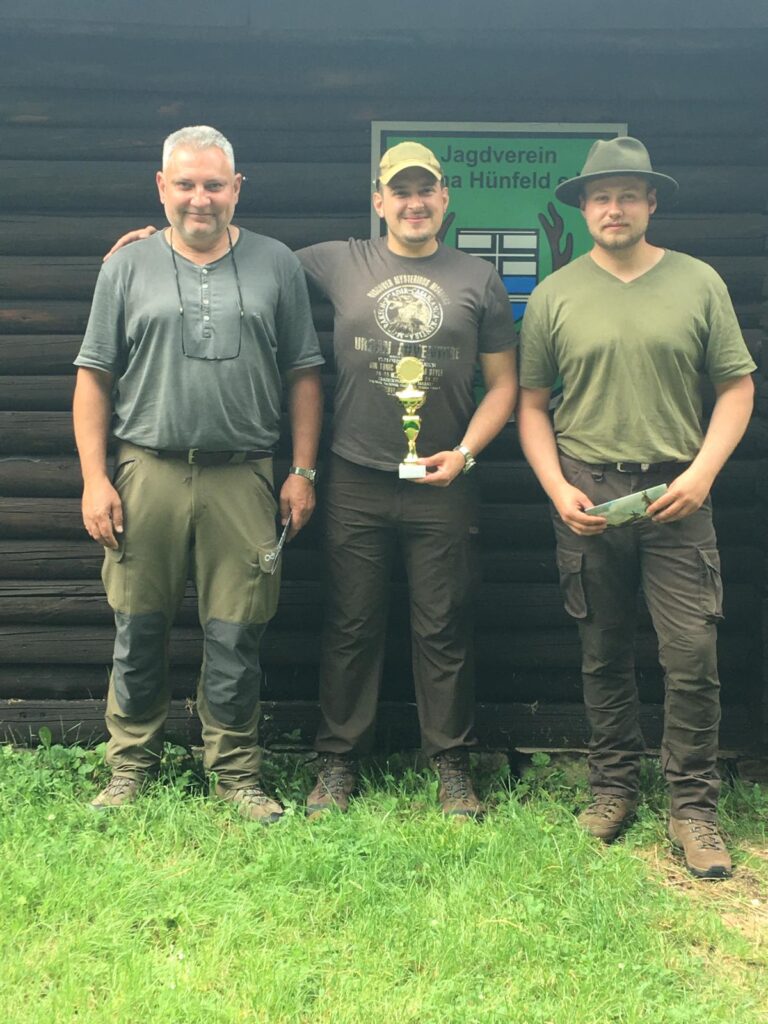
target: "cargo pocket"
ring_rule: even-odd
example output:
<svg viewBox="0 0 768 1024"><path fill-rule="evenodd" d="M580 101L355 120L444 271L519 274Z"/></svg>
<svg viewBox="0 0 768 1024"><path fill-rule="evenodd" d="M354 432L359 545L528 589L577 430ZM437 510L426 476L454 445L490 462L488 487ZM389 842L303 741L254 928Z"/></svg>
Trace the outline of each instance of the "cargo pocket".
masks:
<svg viewBox="0 0 768 1024"><path fill-rule="evenodd" d="M712 624L723 620L723 588L722 583L719 552L715 549L697 549L701 562L701 590L700 597L702 610L707 621Z"/></svg>
<svg viewBox="0 0 768 1024"><path fill-rule="evenodd" d="M126 572L123 565L126 549L124 533L119 539L119 545L117 549L105 548L101 576L108 602L111 608L117 612L128 612Z"/></svg>
<svg viewBox="0 0 768 1024"><path fill-rule="evenodd" d="M281 564L284 553L280 553L277 569L272 573L276 545L262 545L257 548L252 563L252 593L248 621L254 623L267 623L274 615L278 605L281 575Z"/></svg>
<svg viewBox="0 0 768 1024"><path fill-rule="evenodd" d="M558 550L557 555L557 564L560 581L560 586L566 612L571 616L577 619L584 619L587 615L587 609L582 577L583 552Z"/></svg>
<svg viewBox="0 0 768 1024"><path fill-rule="evenodd" d="M123 485L135 470L138 463L136 457L128 457L115 464L112 476L112 482L116 489Z"/></svg>

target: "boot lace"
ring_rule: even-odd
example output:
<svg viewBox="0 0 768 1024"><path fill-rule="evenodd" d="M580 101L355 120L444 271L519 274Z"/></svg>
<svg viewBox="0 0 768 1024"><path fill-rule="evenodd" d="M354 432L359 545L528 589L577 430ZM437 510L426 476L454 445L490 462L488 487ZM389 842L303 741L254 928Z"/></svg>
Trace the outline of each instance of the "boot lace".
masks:
<svg viewBox="0 0 768 1024"><path fill-rule="evenodd" d="M328 795L335 799L342 796L348 796L350 789L354 786L357 770L356 763L348 759L334 758L326 758L318 774L317 781L321 785Z"/></svg>
<svg viewBox="0 0 768 1024"><path fill-rule="evenodd" d="M694 840L700 849L707 849L720 851L725 848L722 840L719 834L716 823L704 820L689 819L688 823L691 829Z"/></svg>
<svg viewBox="0 0 768 1024"><path fill-rule="evenodd" d="M451 758L445 755L436 755L435 760L439 775L447 797L454 800L467 800L471 797L469 773L468 769L462 758Z"/></svg>

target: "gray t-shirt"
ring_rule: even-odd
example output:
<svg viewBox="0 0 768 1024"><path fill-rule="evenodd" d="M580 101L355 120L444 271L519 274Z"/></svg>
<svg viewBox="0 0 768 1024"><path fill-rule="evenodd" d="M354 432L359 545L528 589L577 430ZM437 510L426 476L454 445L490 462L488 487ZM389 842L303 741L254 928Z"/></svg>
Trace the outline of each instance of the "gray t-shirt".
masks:
<svg viewBox="0 0 768 1024"><path fill-rule="evenodd" d="M281 375L289 370L319 365L323 362L313 325L305 279L299 262L286 246L275 240L242 229L232 252L202 267L172 251L162 232L119 251L103 266L97 282L89 322L76 364L113 373L114 434L120 438L150 448L173 449L197 447L207 450L272 449L278 440L281 404Z"/></svg>
<svg viewBox="0 0 768 1024"><path fill-rule="evenodd" d="M297 252L311 283L330 299L334 308L334 348L337 377L332 447L335 453L355 463L383 470L395 470L407 451L401 420L404 410L394 393L403 388L395 373L399 360L413 355L424 362L424 376L418 387L426 392L426 400L419 412L422 424L416 447L422 457L454 447L461 439L476 406L473 385L478 354L500 352L514 346L515 334L508 294L491 264L441 245L431 257L407 258L391 252L383 239L320 243Z"/></svg>

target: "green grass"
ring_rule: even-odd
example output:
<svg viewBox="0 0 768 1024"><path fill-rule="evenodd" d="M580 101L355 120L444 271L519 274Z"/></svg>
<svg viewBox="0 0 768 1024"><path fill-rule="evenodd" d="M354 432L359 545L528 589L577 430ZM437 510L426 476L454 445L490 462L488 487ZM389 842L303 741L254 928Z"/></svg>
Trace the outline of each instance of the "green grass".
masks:
<svg viewBox="0 0 768 1024"><path fill-rule="evenodd" d="M435 809L436 783L403 759L390 770L371 767L364 791L349 814L308 824L300 811L310 772L294 758L268 763L268 776L288 804L288 818L269 830L250 824L200 792L196 767L169 748L162 777L133 808L98 816L84 806L105 772L98 753L49 746L35 752L0 749L0 1020L9 1024L228 1024L236 1022L311 1022L315 1024L601 1024L647 1022L658 1024L764 1024L768 1010L768 860L765 855L768 789L740 784L727 790L722 820L734 844L737 872L732 882L694 883L670 856L664 839L663 792L653 765L647 771L640 819L622 842L606 849L577 830L572 811L584 798L583 783L539 754L521 780L509 780L502 769L486 771L481 783L493 809L483 825L448 823Z"/></svg>

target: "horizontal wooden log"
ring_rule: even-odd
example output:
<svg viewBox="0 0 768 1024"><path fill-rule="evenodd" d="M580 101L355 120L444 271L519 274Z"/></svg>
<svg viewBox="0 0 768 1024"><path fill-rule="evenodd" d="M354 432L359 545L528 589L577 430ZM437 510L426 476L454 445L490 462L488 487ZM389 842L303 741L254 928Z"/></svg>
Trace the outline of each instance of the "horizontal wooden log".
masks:
<svg viewBox="0 0 768 1024"><path fill-rule="evenodd" d="M30 375L0 376L0 411L66 411L71 412L75 381L75 370L73 366L68 374L52 375ZM320 378L327 405L332 400L336 376L325 372Z"/></svg>
<svg viewBox="0 0 768 1024"><path fill-rule="evenodd" d="M160 210L149 208L133 217L86 214L78 215L0 214L0 256L87 257L99 260L119 236L129 229L149 223L162 227L164 219ZM766 252L767 218L755 212L731 214L713 212L709 214L658 214L652 219L649 237L654 243L699 256L757 256ZM368 211L361 209L358 213L321 216L252 217L238 212L237 223L247 229L276 238L294 249L322 241L352 237L368 238L370 221Z"/></svg>
<svg viewBox="0 0 768 1024"><path fill-rule="evenodd" d="M4 540L0 541L0 579L53 580L98 579L103 559L101 549L93 542L86 540ZM557 575L552 548L529 549L515 551L493 550L481 551L480 561L483 578L490 580L537 583L557 580ZM762 580L762 554L758 548L738 547L722 549L724 570L730 578L743 583ZM315 549L299 548L293 543L284 550L283 577L293 579L319 579L321 571L321 552ZM401 567L396 562L395 573Z"/></svg>
<svg viewBox="0 0 768 1024"><path fill-rule="evenodd" d="M0 376L0 411L56 411L71 410L75 379L74 366L68 375L42 375Z"/></svg>
<svg viewBox="0 0 768 1024"><path fill-rule="evenodd" d="M0 498L0 535L7 539L81 539L84 531L79 500L71 498ZM553 532L547 507L539 504L495 504L481 506L480 525L482 542L489 547L514 549L547 546L552 542ZM715 526L723 543L734 541L759 544L764 541L765 525L763 511L752 507L726 507L714 509ZM319 536L319 520L313 518L294 543L299 547L316 543Z"/></svg>
<svg viewBox="0 0 768 1024"><path fill-rule="evenodd" d="M81 665L59 664L0 664L0 700L61 700L104 699L107 694L110 668L108 664ZM581 674L577 664L569 668L519 668L501 673L494 671L481 672L476 682L476 695L479 702L496 701L503 704L518 702L549 704L560 702L582 702ZM316 700L318 693L318 669L314 666L283 666L271 665L265 673L262 685L262 700ZM726 708L746 703L759 710L763 697L759 686L749 685L749 680L737 671L721 680L721 704ZM380 700L409 702L414 699L413 679L407 665L384 664ZM195 699L198 685L199 665L171 665L168 678L172 698L176 700ZM664 704L664 679L659 665L653 665L636 671L639 698L642 704Z"/></svg>
<svg viewBox="0 0 768 1024"><path fill-rule="evenodd" d="M100 259L89 257L43 257L0 257L0 292L8 300L91 300L101 263ZM761 298L768 273L768 255L762 256L706 256L706 262L713 266L725 281L734 301L756 301Z"/></svg>
<svg viewBox="0 0 768 1024"><path fill-rule="evenodd" d="M73 153L80 159L90 161L159 162L166 129L158 126L147 130L143 127L117 126L105 122L96 128L76 125L61 126L47 123L11 124L0 120L0 151L18 160L39 160L62 159ZM239 124L231 135L238 162L302 162L310 152L317 162L365 163L370 157L370 134L367 126L359 124L322 131L308 128L298 131L283 126L265 130ZM716 165L731 163L743 165L764 165L768 160L768 138L755 132L731 139L726 147L721 135L706 135L682 138L678 135L666 136L646 133L643 138L658 166L682 163ZM252 228L271 235L268 229Z"/></svg>
<svg viewBox="0 0 768 1024"><path fill-rule="evenodd" d="M154 207L156 164L140 163L132 164L78 161L50 162L0 160L0 177L4 182L4 203L7 211L64 212L81 209L83 192L87 193L89 210L123 214L142 213ZM367 211L370 198L370 167L366 164L245 163L240 167L247 179L240 196L238 211L244 214L273 216L277 213L344 214ZM677 212L764 213L766 189L764 168L751 166L697 167L683 165L663 169L679 181L680 191L674 207ZM564 168L565 173L578 173L579 167Z"/></svg>
<svg viewBox="0 0 768 1024"><path fill-rule="evenodd" d="M22 374L27 375L55 375L74 376L75 370L73 364L82 343L82 332L75 334L0 334L0 373L4 375Z"/></svg>
<svg viewBox="0 0 768 1024"><path fill-rule="evenodd" d="M161 228L166 222L162 211L154 204L135 216L83 213L65 216L30 213L0 215L0 256L82 256L99 260L125 231L150 224ZM370 233L370 218L367 209L352 214L285 216L251 216L238 209L235 223L245 228L277 239L294 249L323 241L353 237L368 237ZM745 236L743 240L746 247L752 239ZM370 142L367 138L366 147L370 150Z"/></svg>
<svg viewBox="0 0 768 1024"><path fill-rule="evenodd" d="M107 664L111 662L114 634L110 626L27 626L0 626L0 664L61 664L63 650L69 664ZM541 670L579 667L580 648L577 629L569 625L560 629L530 629L522 632L515 643L508 629L480 632L475 641L478 677L486 672L503 673L524 668ZM266 632L261 651L262 662L268 671L272 666L317 666L319 659L319 630L273 629ZM719 640L719 660L723 676L741 673L745 681L762 673L759 638L722 634ZM170 654L172 662L181 665L199 664L202 653L202 640L200 630L180 626L171 633ZM639 668L655 667L659 661L655 636L647 630L638 634L635 647L637 664ZM401 635L389 635L386 650L388 662L404 672L410 664L410 646Z"/></svg>
<svg viewBox="0 0 768 1024"><path fill-rule="evenodd" d="M74 453L75 447L70 414L63 412L18 412L0 412L0 455L61 455ZM768 421L753 417L745 435L737 450L738 457L749 458L762 458L768 455ZM504 429L488 447L486 457L490 460L503 461L522 458L514 426L510 425ZM288 435L287 428L283 433L283 444Z"/></svg>
<svg viewBox="0 0 768 1024"><path fill-rule="evenodd" d="M482 747L490 749L539 748L585 748L588 741L587 723L581 703L551 704L537 702L528 704L479 704L477 710L477 731ZM39 729L43 724L48 728L54 743L94 744L105 739L104 701L0 701L0 741L37 746ZM310 749L318 723L317 705L313 702L285 702L269 701L262 704L261 743L271 749ZM381 703L377 718L377 748L384 750L414 749L420 747L415 705ZM720 751L753 752L761 747L760 725L751 706L735 705L724 709L720 730ZM199 721L185 700L171 703L166 726L167 738L188 745L200 745ZM656 705L640 707L640 722L649 749L657 749L662 737L663 708Z"/></svg>
<svg viewBox="0 0 768 1024"><path fill-rule="evenodd" d="M12 301L0 300L0 335L64 335L83 334L87 324L91 303L81 300L66 300ZM746 330L760 328L768 331L768 306L764 301L736 301L734 305L741 327ZM332 329L332 313L329 304L313 304L313 317L318 331L328 331Z"/></svg>
<svg viewBox="0 0 768 1024"><path fill-rule="evenodd" d="M502 7L496 16L486 15L494 29L472 47L446 46L446 39L430 32L430 46L421 46L416 60L411 39L380 39L371 53L368 28L363 39L351 40L335 34L325 45L308 47L304 41L253 38L253 22L236 27L229 38L187 39L183 46L169 46L165 30L152 38L134 40L130 57L121 39L101 38L97 46L87 35L67 34L67 47L61 46L57 32L25 38L21 48L10 33L0 45L4 84L13 88L40 87L118 90L128 92L137 90L136 61L142 65L141 87L146 90L167 89L170 82L178 93L204 93L198 69L203 65L224 91L248 93L255 101L291 97L333 98L363 90L369 95L411 101L417 95L439 95L444 103L466 96L465 83L471 80L474 96L491 96L498 91L499 69L508 58L509 46L514 45L517 104L526 97L551 94L554 90L578 100L611 93L622 98L634 95L633 85L642 80L645 99L662 103L670 96L697 102L749 97L758 93L764 81L755 53L744 45L736 67L731 53L714 48L704 60L699 53L676 52L675 58L613 45L596 60L588 45L570 52L561 49L556 60L543 60L538 45L526 51L524 30L510 38L507 8ZM558 17L559 30L548 30L548 56L565 34ZM408 67L408 74L392 76L392 67ZM470 18L465 16L464 31L474 31Z"/></svg>
<svg viewBox="0 0 768 1024"><path fill-rule="evenodd" d="M4 182L4 205L7 212L79 211L83 206L83 193L87 194L89 211L127 214L155 209L159 215L155 178L157 163L92 162L77 160L43 162L0 160L0 177ZM336 162L327 164L285 163L244 163L238 166L247 179L241 190L238 211L243 214L272 216L281 211L292 214L306 213L316 217L319 212L348 214L358 209L367 211L370 198L370 173L368 165L349 165ZM742 186L749 191L751 178L749 168L733 171Z"/></svg>
<svg viewBox="0 0 768 1024"><path fill-rule="evenodd" d="M191 92L166 79L163 90L109 90L101 80L94 89L83 89L80 81L73 87L58 83L54 89L42 88L37 80L18 88L6 80L0 95L0 123L66 126L135 126L145 133L157 128L164 135L184 124L205 123L218 125L237 144L238 132L250 130L340 130L358 126L368 131L371 120L403 120L403 100L388 93L388 87L374 95L360 88L351 89L347 81L334 75L345 95L257 96L252 90L234 91L223 81L218 90ZM642 138L659 135L734 137L754 135L761 102L757 94L752 105L741 90L737 99L703 103L679 98L667 89L660 102L649 102L646 87L628 89L628 95L618 95L618 82L637 83L626 71L603 93L583 99L568 95L553 79L549 88L526 97L524 105L517 103L516 116L523 122L628 123L632 132ZM450 100L450 121L509 122L509 95L497 87L483 95L465 89ZM408 97L408 119L414 121L446 121L447 111L443 94L432 85L424 93L412 92ZM590 34L579 32L578 45L583 46ZM637 35L638 46L647 45L647 37ZM133 74L132 86L145 84ZM551 49L545 62L551 71ZM547 46L551 47L552 33L547 32ZM513 48L519 53L520 44L517 38ZM667 87L662 77L660 87Z"/></svg>
<svg viewBox="0 0 768 1024"><path fill-rule="evenodd" d="M0 456L0 497L80 497L83 485L77 457L60 458L41 456ZM481 455L476 473L482 500L487 503L546 503L546 498L531 469L523 460L491 461ZM716 504L748 505L763 498L768 488L768 459L746 461L732 458L726 465L716 480L713 493ZM286 475L290 460L285 456L275 460L275 475L280 480ZM319 466L321 485L324 471L322 461Z"/></svg>
<svg viewBox="0 0 768 1024"><path fill-rule="evenodd" d="M753 213L697 215L696 214L655 214L650 223L648 238L654 244L680 251L699 257L734 256L759 256L765 254L768 234L768 217Z"/></svg>
<svg viewBox="0 0 768 1024"><path fill-rule="evenodd" d="M112 617L100 581L54 581L0 580L0 625L111 625ZM555 582L542 584L485 581L479 588L474 608L478 634L498 629L508 629L511 635L518 635L529 628L567 627L574 624L564 609L559 586ZM270 628L285 629L300 627L315 629L321 625L323 614L323 590L320 581L285 579L282 585L278 610ZM761 628L761 589L753 585L733 583L726 586L724 632L751 634ZM408 588L403 581L392 586L388 620L392 629L407 630L409 621ZM197 601L194 586L189 583L176 620L179 626L194 627L198 621ZM650 630L650 619L643 600L638 598L638 619L640 628Z"/></svg>

